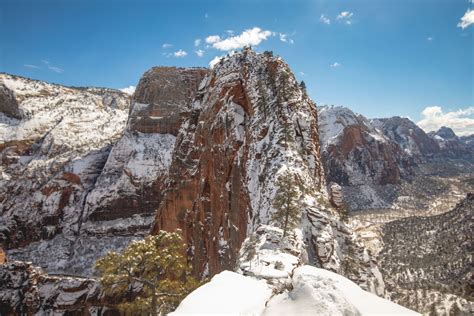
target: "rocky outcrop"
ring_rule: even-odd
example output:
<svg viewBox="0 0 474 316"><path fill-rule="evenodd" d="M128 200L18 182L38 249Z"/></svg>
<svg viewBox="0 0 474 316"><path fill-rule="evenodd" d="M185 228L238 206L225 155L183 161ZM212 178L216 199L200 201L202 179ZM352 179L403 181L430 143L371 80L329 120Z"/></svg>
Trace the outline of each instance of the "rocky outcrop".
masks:
<svg viewBox="0 0 474 316"><path fill-rule="evenodd" d="M1 112L13 118L20 119L21 117L21 113L18 104L17 100L13 91L8 88L5 84L0 84L0 112Z"/></svg>
<svg viewBox="0 0 474 316"><path fill-rule="evenodd" d="M382 227L383 247L379 255L381 271L386 282L387 289L392 300L402 305L424 313L455 314L456 310L460 313L468 313L474 308L472 270L472 258L473 248L472 239L474 208L474 194L470 193L454 209L441 215L425 217L410 217L387 223Z"/></svg>
<svg viewBox="0 0 474 316"><path fill-rule="evenodd" d="M277 190L276 181L281 173L287 171L294 176L295 185L301 187L301 205L300 246L292 247L297 259L342 273L347 253L352 246L356 253L353 277L367 288L381 290L372 271L374 264L366 252L365 263L363 258L364 248L357 245L349 228L339 220L339 213L331 207L325 188L324 174L319 152L319 140L316 107L296 81L287 64L268 53L259 54L248 49L220 61L203 81L193 105L194 112L184 123L178 135L163 201L158 210L153 232L181 228L188 245L188 254L198 275L209 276L226 269L233 269L239 257L239 250L245 238L261 229L263 237L274 228L264 228L277 223L272 222L273 204Z"/></svg>
<svg viewBox="0 0 474 316"><path fill-rule="evenodd" d="M104 315L112 315L113 310L109 310L105 307L106 303L102 301L99 285L95 280L86 278L58 276L50 276L46 274L38 267L33 266L31 263L17 262L11 262L0 266L0 315L32 315L37 314L44 315L53 313L58 314L65 314L72 312L85 315L97 315L101 313Z"/></svg>

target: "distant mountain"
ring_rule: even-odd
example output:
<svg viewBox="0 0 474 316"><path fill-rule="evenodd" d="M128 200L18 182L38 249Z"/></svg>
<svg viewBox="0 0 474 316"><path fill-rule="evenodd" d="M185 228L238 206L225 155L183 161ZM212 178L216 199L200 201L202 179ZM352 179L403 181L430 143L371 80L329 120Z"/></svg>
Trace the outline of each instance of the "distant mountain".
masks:
<svg viewBox="0 0 474 316"><path fill-rule="evenodd" d="M433 196L443 192L447 195L446 188L441 189L450 177L454 177L471 172L474 168L472 157L474 152L449 130L442 128L441 133L446 139L438 135L428 134L407 118L395 117L369 120L345 107L337 106L324 106L319 109L319 118L321 153L328 183L336 183L342 186L344 204L351 210L368 209L429 208L433 201ZM416 195L418 199L411 199ZM463 189L459 192L467 192ZM433 188L440 188L440 191Z"/></svg>
<svg viewBox="0 0 474 316"><path fill-rule="evenodd" d="M454 159L463 159L468 161L474 164L474 152L472 144L469 143L469 137L463 139L458 137L451 128L445 127L441 127L438 131L434 132L430 132L428 135L435 141L437 142L441 153L443 157Z"/></svg>

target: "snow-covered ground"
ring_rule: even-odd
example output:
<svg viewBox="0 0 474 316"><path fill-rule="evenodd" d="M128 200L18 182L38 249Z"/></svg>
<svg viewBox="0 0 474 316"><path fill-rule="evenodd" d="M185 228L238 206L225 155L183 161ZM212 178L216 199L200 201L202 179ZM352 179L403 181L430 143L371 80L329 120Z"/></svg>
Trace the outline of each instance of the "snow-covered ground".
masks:
<svg viewBox="0 0 474 316"><path fill-rule="evenodd" d="M417 313L363 290L359 286L342 276L326 270L305 265L295 269L292 276L291 283L281 294L274 293L265 281L228 271L224 271L214 276L210 282L202 286L186 297L172 315L246 315L417 315Z"/></svg>

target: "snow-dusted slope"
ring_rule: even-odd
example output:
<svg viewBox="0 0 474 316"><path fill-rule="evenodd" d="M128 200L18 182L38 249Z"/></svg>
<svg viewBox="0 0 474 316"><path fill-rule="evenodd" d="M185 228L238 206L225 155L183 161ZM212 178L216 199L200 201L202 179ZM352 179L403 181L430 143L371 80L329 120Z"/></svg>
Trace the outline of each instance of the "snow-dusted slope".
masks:
<svg viewBox="0 0 474 316"><path fill-rule="evenodd" d="M79 230L81 221L83 204L97 177L100 173L112 146L121 136L128 115L129 97L120 91L96 88L71 88L4 74L0 74L1 92L3 96L8 95L13 102L11 107L0 112L0 148L1 152L0 179L0 242L8 248L14 248L8 256L44 262L44 260L60 265L67 256L68 249ZM37 244L29 248L21 248L39 240L51 240L56 239L56 246L37 256L30 252L46 247L49 242Z"/></svg>
<svg viewBox="0 0 474 316"><path fill-rule="evenodd" d="M170 67L159 67L149 70L141 79L129 110L129 96L114 90L93 88L83 89L69 88L6 75L2 77L4 99L12 100L1 114L2 122L0 129L2 156L2 181L6 183L2 205L2 224L1 228L10 258L33 261L50 272L62 272L80 274L90 274L95 260L108 251L120 249L133 239L147 234L159 203L179 127L189 111L189 107L199 84L207 70L198 68L189 69Z"/></svg>
<svg viewBox="0 0 474 316"><path fill-rule="evenodd" d="M172 315L207 315L211 314L230 315L364 315L418 315L417 313L363 290L354 283L342 276L326 270L305 265L297 268L293 272L289 281L278 293L272 292L270 287L264 281L228 271L224 271L214 276L210 282L202 286L187 296Z"/></svg>

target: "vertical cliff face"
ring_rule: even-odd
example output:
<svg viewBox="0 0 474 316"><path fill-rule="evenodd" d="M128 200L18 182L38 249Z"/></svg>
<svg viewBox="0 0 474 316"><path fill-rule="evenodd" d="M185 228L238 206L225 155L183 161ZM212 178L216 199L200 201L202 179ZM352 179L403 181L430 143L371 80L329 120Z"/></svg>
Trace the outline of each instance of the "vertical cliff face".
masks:
<svg viewBox="0 0 474 316"><path fill-rule="evenodd" d="M77 272L90 272L95 260L104 255L108 251L121 249L133 239L145 236L149 232L158 206L161 200L171 161L172 153L181 123L189 114L191 103L195 96L199 83L208 70L198 68L192 69L169 67L155 67L145 73L139 83L133 97L127 124L122 136L113 147L94 187L87 196L84 206L79 235L68 260Z"/></svg>
<svg viewBox="0 0 474 316"><path fill-rule="evenodd" d="M354 242L350 229L341 222L336 211L330 207L325 189L324 173L319 153L319 138L316 106L298 84L286 63L268 53L259 54L248 49L220 61L202 82L193 105L193 112L183 125L178 135L169 174L167 187L152 231L181 229L188 244L188 253L198 274L212 275L225 269L234 269L238 260L242 242L248 237L258 232L259 238L272 240L275 230L272 215L275 211L273 204L277 189L277 178L284 172L290 172L300 192L301 222L295 236L296 241L286 249L275 244L277 256L273 257L276 261L280 253L291 253L295 265L305 262L348 274L368 288L375 289L374 276L369 270L373 267L373 262L357 263L351 273L343 269L349 251L354 251L355 262L362 258L364 250Z"/></svg>
<svg viewBox="0 0 474 316"><path fill-rule="evenodd" d="M159 204L171 161L171 155L179 129L184 119L189 115L191 103L198 89L198 85L206 73L206 69L190 69L170 67L155 67L145 73L141 79L134 94L127 124L123 135L112 150L94 189L88 196L85 209L85 218L89 226L96 222L111 221L118 219L126 219L135 216L152 217Z"/></svg>
<svg viewBox="0 0 474 316"><path fill-rule="evenodd" d="M170 170L169 184L155 222L154 231L161 229L170 230L181 228L189 245L189 251L194 261L194 265L199 271L213 274L224 269L232 269L240 246L248 231L260 224L268 223L272 208L271 201L275 194L274 185L278 171L286 166L304 174L306 180L311 182L314 191L319 193L323 183L319 154L316 107L299 87L288 66L280 59L246 50L218 63L201 84L197 97L193 105L194 112L184 124L178 136ZM293 141L285 144L284 133L290 134Z"/></svg>

